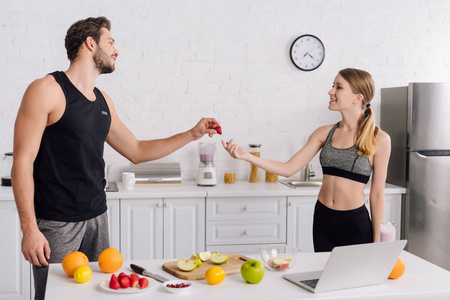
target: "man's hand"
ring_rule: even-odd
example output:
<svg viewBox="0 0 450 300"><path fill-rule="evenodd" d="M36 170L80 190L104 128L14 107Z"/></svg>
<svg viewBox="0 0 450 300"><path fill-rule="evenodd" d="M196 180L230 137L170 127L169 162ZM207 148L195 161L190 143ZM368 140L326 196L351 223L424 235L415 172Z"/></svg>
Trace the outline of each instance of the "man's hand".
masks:
<svg viewBox="0 0 450 300"><path fill-rule="evenodd" d="M218 132L215 128L219 126L220 128L220 125L218 121L213 118L202 118L196 125L195 127L194 127L190 130L194 140L197 140L201 138L206 134L208 134L210 138L211 137Z"/></svg>
<svg viewBox="0 0 450 300"><path fill-rule="evenodd" d="M48 266L48 261L50 258L50 252L51 252L48 241L42 233L38 230L35 230L28 233L24 233L22 240L22 252L24 256L25 260L29 261L32 264L38 266Z"/></svg>

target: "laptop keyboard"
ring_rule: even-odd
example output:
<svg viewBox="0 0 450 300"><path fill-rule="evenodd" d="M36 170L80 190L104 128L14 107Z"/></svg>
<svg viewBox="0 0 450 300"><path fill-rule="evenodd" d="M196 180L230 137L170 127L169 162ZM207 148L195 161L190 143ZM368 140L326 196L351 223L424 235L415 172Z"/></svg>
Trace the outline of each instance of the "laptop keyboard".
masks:
<svg viewBox="0 0 450 300"><path fill-rule="evenodd" d="M309 280L299 281L302 283L314 289L315 289L315 288L317 284L319 279L311 279L313 280Z"/></svg>

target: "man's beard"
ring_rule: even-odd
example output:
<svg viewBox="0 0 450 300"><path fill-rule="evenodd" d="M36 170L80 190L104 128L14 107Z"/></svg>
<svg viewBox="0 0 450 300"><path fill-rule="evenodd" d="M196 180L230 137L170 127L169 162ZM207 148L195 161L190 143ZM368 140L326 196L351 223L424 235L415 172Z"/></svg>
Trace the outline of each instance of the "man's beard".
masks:
<svg viewBox="0 0 450 300"><path fill-rule="evenodd" d="M99 70L100 74L106 74L111 73L115 70L115 66L111 61L111 57L109 56L99 47L93 59L97 69Z"/></svg>

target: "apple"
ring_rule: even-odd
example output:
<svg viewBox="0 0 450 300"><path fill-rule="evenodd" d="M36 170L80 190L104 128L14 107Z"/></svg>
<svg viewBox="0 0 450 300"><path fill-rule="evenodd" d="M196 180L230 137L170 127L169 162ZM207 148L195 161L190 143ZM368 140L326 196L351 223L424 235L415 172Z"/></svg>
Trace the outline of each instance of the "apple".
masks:
<svg viewBox="0 0 450 300"><path fill-rule="evenodd" d="M189 272L194 270L197 266L197 260L185 259L181 259L177 261L177 266L180 270Z"/></svg>
<svg viewBox="0 0 450 300"><path fill-rule="evenodd" d="M275 257L273 261L273 266L276 270L280 270L283 271L288 269L291 261L292 261L292 258L289 258Z"/></svg>
<svg viewBox="0 0 450 300"><path fill-rule="evenodd" d="M201 261L208 261L210 259L211 255L211 251L207 251L203 252L199 252L197 255L197 257L201 259Z"/></svg>
<svg viewBox="0 0 450 300"><path fill-rule="evenodd" d="M221 254L217 252L213 252L211 255L211 261L216 264L219 265L223 264L227 262L228 262L229 258L228 256Z"/></svg>
<svg viewBox="0 0 450 300"><path fill-rule="evenodd" d="M192 255L190 259L193 260L195 260L197 264L197 267L200 267L202 265L202 261L197 255L193 254Z"/></svg>
<svg viewBox="0 0 450 300"><path fill-rule="evenodd" d="M246 261L241 267L241 274L243 278L246 282L254 284L258 283L263 279L265 272L264 266L260 261L253 259Z"/></svg>

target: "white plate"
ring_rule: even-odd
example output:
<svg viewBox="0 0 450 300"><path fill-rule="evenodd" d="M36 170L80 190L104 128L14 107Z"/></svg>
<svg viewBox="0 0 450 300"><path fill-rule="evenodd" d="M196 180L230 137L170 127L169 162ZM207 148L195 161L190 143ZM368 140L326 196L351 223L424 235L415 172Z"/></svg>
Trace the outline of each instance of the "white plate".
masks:
<svg viewBox="0 0 450 300"><path fill-rule="evenodd" d="M102 281L100 284L100 287L105 290L109 292L127 294L138 293L142 293L147 292L157 284L157 283L154 279L148 278L147 279L149 280L149 284L146 288L142 289L139 287L133 287L135 288L130 287L125 289L121 288L120 288L116 290L110 288L109 285L109 280Z"/></svg>

